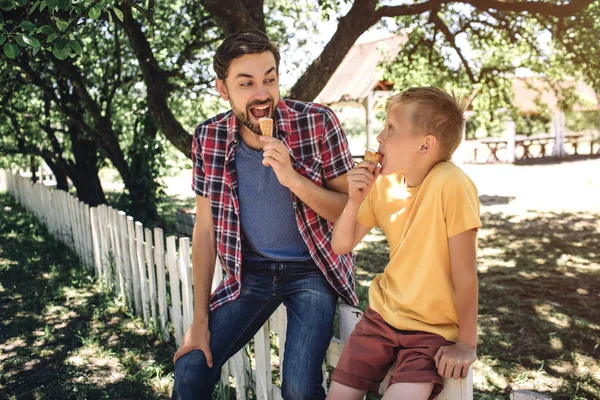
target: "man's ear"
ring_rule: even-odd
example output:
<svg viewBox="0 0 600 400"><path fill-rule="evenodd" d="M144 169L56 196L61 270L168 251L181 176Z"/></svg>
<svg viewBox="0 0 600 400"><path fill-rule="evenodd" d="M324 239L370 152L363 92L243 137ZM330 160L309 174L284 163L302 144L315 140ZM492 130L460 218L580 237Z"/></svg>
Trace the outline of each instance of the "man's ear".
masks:
<svg viewBox="0 0 600 400"><path fill-rule="evenodd" d="M229 101L229 98L227 89L226 85L224 81L220 79L216 79L215 84L216 88L220 95L223 100L228 101Z"/></svg>
<svg viewBox="0 0 600 400"><path fill-rule="evenodd" d="M423 138L422 147L421 145L420 149L422 152L427 153L434 149L437 145L437 141L436 137L430 134L431 135L427 135Z"/></svg>

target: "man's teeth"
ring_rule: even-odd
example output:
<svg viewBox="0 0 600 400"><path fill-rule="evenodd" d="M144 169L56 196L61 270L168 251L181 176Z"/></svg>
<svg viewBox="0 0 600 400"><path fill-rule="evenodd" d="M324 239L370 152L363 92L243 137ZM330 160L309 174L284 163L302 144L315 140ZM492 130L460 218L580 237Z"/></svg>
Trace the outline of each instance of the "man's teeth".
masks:
<svg viewBox="0 0 600 400"><path fill-rule="evenodd" d="M255 107L255 109L263 110L268 108L270 106L265 106L261 107Z"/></svg>

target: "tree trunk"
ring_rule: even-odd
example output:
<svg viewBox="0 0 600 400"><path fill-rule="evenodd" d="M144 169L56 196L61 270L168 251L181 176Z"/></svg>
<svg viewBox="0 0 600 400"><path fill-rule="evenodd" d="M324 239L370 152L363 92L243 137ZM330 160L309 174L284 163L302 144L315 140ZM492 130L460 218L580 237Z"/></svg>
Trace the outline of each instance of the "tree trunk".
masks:
<svg viewBox="0 0 600 400"><path fill-rule="evenodd" d="M99 173L98 166L98 146L96 142L88 139L72 124L69 130L72 146L72 150L75 162L70 172L70 176L76 189L78 199L91 206L96 206L100 204L104 204L106 201L105 197L98 174Z"/></svg>
<svg viewBox="0 0 600 400"><path fill-rule="evenodd" d="M124 29L128 36L134 53L138 60L147 90L147 101L150 112L156 123L167 139L179 150L187 157L191 159L191 152L192 136L183 127L173 114L169 106L168 101L170 92L167 74L160 67L154 55L140 24L133 17L131 11L131 7L123 2L122 9L124 17L123 22Z"/></svg>
<svg viewBox="0 0 600 400"><path fill-rule="evenodd" d="M57 183L56 188L63 191L68 191L68 187L67 172L57 163L49 157L44 157L45 162L52 171L55 177Z"/></svg>

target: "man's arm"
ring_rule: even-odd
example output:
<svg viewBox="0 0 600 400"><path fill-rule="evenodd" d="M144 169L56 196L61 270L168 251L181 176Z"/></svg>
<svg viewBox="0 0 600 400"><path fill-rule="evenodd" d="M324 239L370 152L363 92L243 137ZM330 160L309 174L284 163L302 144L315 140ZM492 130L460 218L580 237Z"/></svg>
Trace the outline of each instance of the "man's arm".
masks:
<svg viewBox="0 0 600 400"><path fill-rule="evenodd" d="M192 264L194 299L194 321L182 339L182 343L174 356L173 362L183 355L193 350L202 350L206 357L208 366L212 368L212 356L210 348L210 333L208 327L209 317L209 301L216 260L216 248L212 212L209 199L201 196L196 195L196 219L192 239Z"/></svg>
<svg viewBox="0 0 600 400"><path fill-rule="evenodd" d="M452 377L456 379L466 377L469 367L476 359L478 303L478 283L476 263L477 229L471 229L449 238L449 245L451 272L455 293L455 306L457 313L459 329L458 340L454 345L441 347L436 354L435 359L439 374L447 378Z"/></svg>
<svg viewBox="0 0 600 400"><path fill-rule="evenodd" d="M347 174L339 176L326 182L326 187L321 187L301 175L293 169L287 147L278 139L271 137L260 136L260 140L265 142L263 150L263 165L272 167L280 183L289 189L309 207L312 209L320 216L331 222L335 222L341 213L347 201L348 197L346 193L348 193Z"/></svg>

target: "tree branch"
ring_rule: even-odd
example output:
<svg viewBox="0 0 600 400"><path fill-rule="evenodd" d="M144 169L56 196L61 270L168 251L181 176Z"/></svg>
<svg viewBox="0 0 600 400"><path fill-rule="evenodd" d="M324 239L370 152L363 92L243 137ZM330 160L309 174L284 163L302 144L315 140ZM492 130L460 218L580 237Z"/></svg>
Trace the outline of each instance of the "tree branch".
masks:
<svg viewBox="0 0 600 400"><path fill-rule="evenodd" d="M444 22L442 21L437 12L431 12L430 19L439 30L439 31L443 33L446 39L451 46L456 52L465 68L467 74L469 78L472 83L476 83L477 81L466 59L462 53L460 48L456 45L454 36Z"/></svg>

